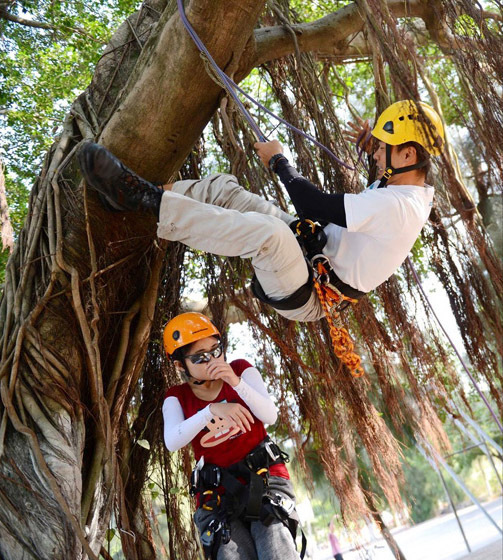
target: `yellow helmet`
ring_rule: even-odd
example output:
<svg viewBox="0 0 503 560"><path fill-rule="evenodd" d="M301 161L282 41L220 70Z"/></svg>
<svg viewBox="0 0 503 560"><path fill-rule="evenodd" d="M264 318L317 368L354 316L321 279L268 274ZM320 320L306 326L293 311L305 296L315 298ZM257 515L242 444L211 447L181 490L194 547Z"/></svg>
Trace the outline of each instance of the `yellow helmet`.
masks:
<svg viewBox="0 0 503 560"><path fill-rule="evenodd" d="M412 100L403 100L390 105L379 117L372 133L374 137L390 145L399 145L411 141L416 142L422 146L433 156L439 156L442 152L445 138L443 125L440 116L431 106L423 102L416 103Z"/></svg>
<svg viewBox="0 0 503 560"><path fill-rule="evenodd" d="M170 357L177 349L210 336L216 336L220 338L220 333L216 327L209 318L200 313L194 312L187 312L176 316L166 324L163 334L163 340L165 351Z"/></svg>

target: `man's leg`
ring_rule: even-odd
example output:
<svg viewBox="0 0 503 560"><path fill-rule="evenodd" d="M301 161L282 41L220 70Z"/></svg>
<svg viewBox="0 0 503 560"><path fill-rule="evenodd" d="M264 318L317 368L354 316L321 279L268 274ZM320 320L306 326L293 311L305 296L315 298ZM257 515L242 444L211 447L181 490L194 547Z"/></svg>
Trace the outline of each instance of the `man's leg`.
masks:
<svg viewBox="0 0 503 560"><path fill-rule="evenodd" d="M237 256L251 259L257 278L267 296L278 300L288 297L308 281L309 273L303 254L295 237L287 225L275 216L253 212L243 212L204 203L172 191L167 191L163 194L159 215L158 236L171 241L179 241L195 249L213 253L223 256ZM323 311L314 291L311 299L299 309L278 312L291 320L311 321L316 320L323 316Z"/></svg>
<svg viewBox="0 0 503 560"><path fill-rule="evenodd" d="M112 207L118 210L134 210L147 211L159 217L158 236L173 241L180 241L196 249L226 256L238 256L251 259L258 279L266 295L273 299L282 299L292 294L308 280L308 269L294 236L287 224L292 218L273 205L241 189L232 176L218 175L208 180L183 182L185 190L204 192L202 198L229 205L222 197L228 196L230 203L241 209L250 208L260 209L266 213L235 210L201 202L172 191L163 192L137 175L102 146L86 141L78 152L80 166L87 182L111 203ZM314 294L302 308L281 313L286 317L296 320L315 320L322 316L321 307ZM222 184L233 184L225 190ZM215 181L214 189L209 186ZM200 185L209 185L202 189Z"/></svg>
<svg viewBox="0 0 503 560"><path fill-rule="evenodd" d="M229 209L233 209L242 212L255 212L275 216L288 224L295 220L295 218L284 212L277 206L273 203L255 194L248 191L239 185L235 176L228 174L215 174L199 180L184 180L175 182L172 186L172 191L199 201Z"/></svg>

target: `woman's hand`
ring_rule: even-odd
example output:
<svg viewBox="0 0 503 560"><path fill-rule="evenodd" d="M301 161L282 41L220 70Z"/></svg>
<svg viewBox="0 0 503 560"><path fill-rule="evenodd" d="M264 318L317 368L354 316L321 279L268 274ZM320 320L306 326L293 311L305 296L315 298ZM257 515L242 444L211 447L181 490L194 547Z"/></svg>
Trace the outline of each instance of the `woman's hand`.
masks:
<svg viewBox="0 0 503 560"><path fill-rule="evenodd" d="M240 377L237 376L232 368L228 363L223 361L211 360L208 365L206 371L209 376L211 380L215 380L220 379L227 383L232 387L236 387L240 381Z"/></svg>
<svg viewBox="0 0 503 560"><path fill-rule="evenodd" d="M209 408L211 413L219 418L231 420L242 432L251 431L251 424L255 423L250 411L239 403L212 403Z"/></svg>
<svg viewBox="0 0 503 560"><path fill-rule="evenodd" d="M356 144L357 141L360 137L360 146L363 150L369 154L371 153L371 145L370 138L368 138L370 131L370 125L368 119L364 121L364 120L357 116L357 123L349 122L347 123L352 130L347 129L343 131L343 136L346 140Z"/></svg>
<svg viewBox="0 0 503 560"><path fill-rule="evenodd" d="M262 162L267 169L269 166L269 161L274 155L283 153L283 148L278 140L274 140L267 142L257 142L254 144L254 148L256 151Z"/></svg>

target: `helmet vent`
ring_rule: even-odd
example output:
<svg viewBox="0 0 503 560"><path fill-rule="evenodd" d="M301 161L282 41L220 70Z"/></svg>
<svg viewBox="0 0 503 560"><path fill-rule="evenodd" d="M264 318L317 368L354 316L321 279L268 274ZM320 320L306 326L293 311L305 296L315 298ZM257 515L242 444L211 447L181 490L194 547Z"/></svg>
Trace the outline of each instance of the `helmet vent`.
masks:
<svg viewBox="0 0 503 560"><path fill-rule="evenodd" d="M383 127L383 130L391 134L395 133L394 132L394 128L393 123L392 121L387 121Z"/></svg>

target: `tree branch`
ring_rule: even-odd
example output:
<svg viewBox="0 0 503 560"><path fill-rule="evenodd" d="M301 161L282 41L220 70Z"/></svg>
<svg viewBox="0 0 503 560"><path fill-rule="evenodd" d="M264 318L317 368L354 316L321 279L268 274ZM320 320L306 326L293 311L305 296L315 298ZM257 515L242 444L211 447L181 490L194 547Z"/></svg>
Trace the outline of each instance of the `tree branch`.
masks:
<svg viewBox="0 0 503 560"><path fill-rule="evenodd" d="M10 13L3 7L0 7L0 18L16 23L26 26L31 27L45 29L50 29L54 30L55 27L47 23L34 20L26 19Z"/></svg>
<svg viewBox="0 0 503 560"><path fill-rule="evenodd" d="M95 41L101 42L87 32L85 29L77 27L62 27L55 26L49 23L23 18L8 12L6 8L0 5L0 18L19 24L24 26L61 32L63 29L66 31L74 32Z"/></svg>
<svg viewBox="0 0 503 560"><path fill-rule="evenodd" d="M354 58L364 48L365 56L369 54L367 45L360 35L364 23L356 3L352 3L318 20L309 23L295 24L290 25L296 35L296 41L301 52L316 52L343 60L347 58ZM256 53L254 58L251 62L252 68L268 61L285 56L294 52L295 46L293 37L285 26L274 26L255 30ZM390 11L397 17L425 17L427 12L425 3L421 0L413 0L406 2L399 0L390 0L388 4Z"/></svg>

